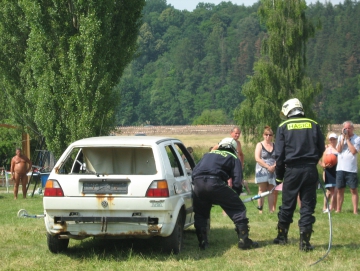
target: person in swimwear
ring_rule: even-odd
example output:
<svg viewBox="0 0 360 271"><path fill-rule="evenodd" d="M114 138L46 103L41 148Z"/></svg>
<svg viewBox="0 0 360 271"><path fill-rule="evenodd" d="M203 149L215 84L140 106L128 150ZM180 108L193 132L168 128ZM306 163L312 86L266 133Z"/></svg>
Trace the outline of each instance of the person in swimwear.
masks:
<svg viewBox="0 0 360 271"><path fill-rule="evenodd" d="M22 150L18 147L16 150L16 155L12 158L11 163L11 167L10 171L12 176L12 178L14 181L14 199L17 199L18 193L18 189L21 181L22 187L23 197L25 200L26 196L26 187L28 180L27 173L31 171L32 167L32 163L28 157L22 154Z"/></svg>

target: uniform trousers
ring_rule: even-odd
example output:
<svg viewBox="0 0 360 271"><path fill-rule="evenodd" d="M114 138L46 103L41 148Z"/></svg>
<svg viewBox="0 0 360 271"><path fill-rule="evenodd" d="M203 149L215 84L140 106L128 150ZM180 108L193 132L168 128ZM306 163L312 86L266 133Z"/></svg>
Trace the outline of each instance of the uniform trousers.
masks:
<svg viewBox="0 0 360 271"><path fill-rule="evenodd" d="M300 216L298 223L300 230L312 230L312 224L315 223L315 218L313 215L316 205L316 192L318 180L318 172L315 164L303 164L305 165L286 166L282 192L282 205L280 206L278 215L279 223L287 225L293 222L293 214L296 207L298 193L301 201Z"/></svg>
<svg viewBox="0 0 360 271"><path fill-rule="evenodd" d="M203 228L207 226L207 221L210 217L210 213L212 205L220 205L222 208L233 222L240 225L244 224L248 225L248 219L246 216L246 208L236 192L228 186L226 182L215 176L200 176L193 179L194 184L193 205L195 214L194 217L194 226L198 229Z"/></svg>

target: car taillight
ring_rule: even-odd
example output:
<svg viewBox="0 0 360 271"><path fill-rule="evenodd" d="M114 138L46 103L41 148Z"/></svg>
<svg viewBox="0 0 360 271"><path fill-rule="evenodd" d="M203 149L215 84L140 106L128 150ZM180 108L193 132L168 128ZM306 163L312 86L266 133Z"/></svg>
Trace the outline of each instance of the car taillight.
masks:
<svg viewBox="0 0 360 271"><path fill-rule="evenodd" d="M44 191L44 196L53 197L63 197L64 195L63 191L59 184L56 180L47 180Z"/></svg>
<svg viewBox="0 0 360 271"><path fill-rule="evenodd" d="M168 185L166 180L161 180L157 181L153 181L149 188L148 189L146 195L146 197L169 197L169 192Z"/></svg>

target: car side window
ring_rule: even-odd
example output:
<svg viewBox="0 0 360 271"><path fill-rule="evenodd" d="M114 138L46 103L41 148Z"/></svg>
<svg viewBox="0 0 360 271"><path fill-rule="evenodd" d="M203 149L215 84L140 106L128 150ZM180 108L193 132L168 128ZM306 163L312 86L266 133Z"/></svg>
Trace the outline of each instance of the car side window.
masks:
<svg viewBox="0 0 360 271"><path fill-rule="evenodd" d="M188 175L192 175L192 171L195 166L194 158L193 158L192 154L190 154L184 145L179 143L175 143L175 146L177 150L180 154L185 165L186 170Z"/></svg>
<svg viewBox="0 0 360 271"><path fill-rule="evenodd" d="M170 145L169 145L164 148L166 148L166 152L168 156L174 177L184 176L184 171L181 165L175 149Z"/></svg>
<svg viewBox="0 0 360 271"><path fill-rule="evenodd" d="M61 174L79 173L80 171L81 164L80 163L76 163L74 162L78 160L76 159L82 157L82 152L80 148L74 148L65 160L63 164L61 165L59 170L58 173Z"/></svg>

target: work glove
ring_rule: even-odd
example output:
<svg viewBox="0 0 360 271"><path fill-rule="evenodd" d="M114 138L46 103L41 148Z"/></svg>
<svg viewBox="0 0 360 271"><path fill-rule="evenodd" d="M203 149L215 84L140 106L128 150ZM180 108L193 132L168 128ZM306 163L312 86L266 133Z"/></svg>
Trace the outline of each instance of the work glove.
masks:
<svg viewBox="0 0 360 271"><path fill-rule="evenodd" d="M279 184L283 183L283 180L277 179L276 180L276 185L281 185Z"/></svg>

